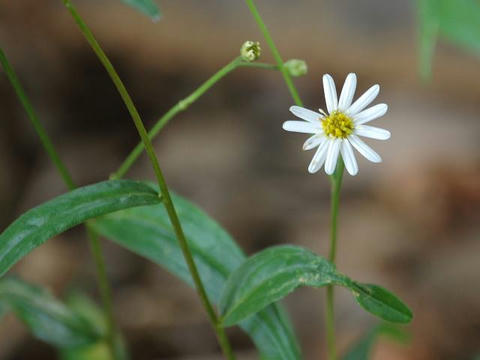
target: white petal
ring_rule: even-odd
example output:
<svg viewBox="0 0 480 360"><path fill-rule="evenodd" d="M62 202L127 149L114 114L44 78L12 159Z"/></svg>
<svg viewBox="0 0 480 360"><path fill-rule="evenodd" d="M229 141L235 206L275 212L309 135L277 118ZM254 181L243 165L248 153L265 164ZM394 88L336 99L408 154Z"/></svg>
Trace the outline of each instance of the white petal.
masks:
<svg viewBox="0 0 480 360"><path fill-rule="evenodd" d="M326 137L322 134L315 134L306 140L303 146L303 150L310 150L321 144L321 143L325 138Z"/></svg>
<svg viewBox="0 0 480 360"><path fill-rule="evenodd" d="M381 162L382 160L380 156L357 136L352 134L348 138L348 139L353 146L354 147L366 158L370 161L377 163Z"/></svg>
<svg viewBox="0 0 480 360"><path fill-rule="evenodd" d="M337 138L333 140L330 140L328 150L327 157L325 163L325 171L328 175L332 175L334 173L336 166L342 140L343 139Z"/></svg>
<svg viewBox="0 0 480 360"><path fill-rule="evenodd" d="M294 132L305 133L316 134L320 132L321 132L321 125L316 126L311 123L303 121L295 121L292 120L284 122L282 126L284 130Z"/></svg>
<svg viewBox="0 0 480 360"><path fill-rule="evenodd" d="M308 170L312 174L317 172L323 165L325 161L327 154L329 139L323 136L322 141L317 150L309 165Z"/></svg>
<svg viewBox="0 0 480 360"><path fill-rule="evenodd" d="M350 142L346 139L345 138L342 142L341 149L341 154L346 168L350 175L355 176L358 172L358 165L352 148Z"/></svg>
<svg viewBox="0 0 480 360"><path fill-rule="evenodd" d="M354 132L357 135L375 139L380 140L385 140L389 139L391 135L389 131L384 129L379 128L366 125L357 125Z"/></svg>
<svg viewBox="0 0 480 360"><path fill-rule="evenodd" d="M353 116L353 119L356 125L364 124L371 121L376 119L382 116L387 112L388 108L387 104L378 104L376 105L371 107Z"/></svg>
<svg viewBox="0 0 480 360"><path fill-rule="evenodd" d="M295 115L300 118L307 121L317 124L320 120L324 118L324 116L319 113L316 112L302 107L296 106L291 106L289 110Z"/></svg>
<svg viewBox="0 0 480 360"><path fill-rule="evenodd" d="M336 110L337 110L338 105L337 94L335 84L333 79L329 74L325 74L324 76L323 74L323 83L325 98L327 109L328 112L331 113Z"/></svg>
<svg viewBox="0 0 480 360"><path fill-rule="evenodd" d="M356 88L357 80L356 74L352 73L350 73L347 77L343 86L342 90L338 104L338 110L342 111L346 111L350 106L352 102Z"/></svg>
<svg viewBox="0 0 480 360"><path fill-rule="evenodd" d="M346 110L347 115L354 116L361 111L367 106L375 99L379 92L380 86L377 84L370 88L358 99Z"/></svg>

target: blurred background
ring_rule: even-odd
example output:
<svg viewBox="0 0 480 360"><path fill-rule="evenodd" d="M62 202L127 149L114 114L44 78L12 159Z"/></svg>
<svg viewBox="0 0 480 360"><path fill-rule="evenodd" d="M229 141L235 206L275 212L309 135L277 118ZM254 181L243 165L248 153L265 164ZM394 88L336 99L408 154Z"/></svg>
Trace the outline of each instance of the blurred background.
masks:
<svg viewBox="0 0 480 360"><path fill-rule="evenodd" d="M411 342L404 346L382 338L375 348L373 359L473 359L480 351L480 156L480 63L478 57L465 48L440 39L433 62L431 79L423 82L418 73L418 29L415 1L374 0L354 1L261 1L257 4L284 58L299 58L308 61L309 75L295 79L306 108L325 108L320 76L330 72L340 87L349 71L358 73L357 96L376 82L382 86L377 102L389 103L389 113L374 123L393 132L389 142L367 141L383 156L383 164L373 164L357 155L360 171L356 177L345 176L340 213L338 268L360 280L381 284L398 294L413 310L415 318L409 327ZM274 244L294 243L326 255L328 248L329 182L323 171L311 176L306 169L313 153L300 150L306 136L283 132L281 123L293 117L287 109L293 102L278 71L242 68L229 75L182 114L172 120L154 143L169 186L198 204L227 229L249 255ZM0 43L10 59L38 113L77 183L84 185L108 178L138 141L137 133L113 85L60 1L0 1ZM263 46L262 62L274 62L244 2L211 0L161 1L163 18L157 23L115 0L77 0L77 6L122 76L149 128L156 119L234 57L245 40L259 40ZM194 291L162 269L106 240L103 244L114 289L115 311L134 359L220 359L213 333ZM42 148L3 72L0 81L0 231L26 210L67 190ZM12 271L29 281L46 286L59 296L76 287L96 297L95 276L83 229L79 227L45 243L20 262ZM324 358L323 291L301 288L285 300L307 360ZM55 359L54 349L32 338L26 328L10 314L0 321L0 359ZM343 351L378 321L358 307L347 292L338 289L336 299L338 346ZM240 360L257 358L250 340L236 328L229 331ZM127 176L136 179L153 179L153 172L144 156Z"/></svg>

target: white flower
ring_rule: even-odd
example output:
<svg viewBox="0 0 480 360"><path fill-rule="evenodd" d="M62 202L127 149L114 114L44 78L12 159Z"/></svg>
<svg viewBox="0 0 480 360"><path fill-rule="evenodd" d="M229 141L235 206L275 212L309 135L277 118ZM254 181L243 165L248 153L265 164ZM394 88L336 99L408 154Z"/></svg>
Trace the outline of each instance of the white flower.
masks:
<svg viewBox="0 0 480 360"><path fill-rule="evenodd" d="M306 121L287 121L283 123L283 129L294 132L313 134L303 145L303 150L310 150L318 146L318 148L310 163L308 169L309 173L315 173L325 164L325 172L329 175L334 174L339 154L341 154L347 170L351 175L356 175L358 171L358 166L352 146L361 154L370 161L377 163L382 161L380 156L358 137L361 136L381 140L386 140L390 138L390 131L364 124L384 115L389 107L385 104L379 104L365 109L377 96L380 88L378 84L371 87L359 98L352 104L357 82L355 73L350 73L346 78L339 100L333 78L326 73L323 77L323 84L328 115L320 108L321 114L299 106L290 107L291 113Z"/></svg>

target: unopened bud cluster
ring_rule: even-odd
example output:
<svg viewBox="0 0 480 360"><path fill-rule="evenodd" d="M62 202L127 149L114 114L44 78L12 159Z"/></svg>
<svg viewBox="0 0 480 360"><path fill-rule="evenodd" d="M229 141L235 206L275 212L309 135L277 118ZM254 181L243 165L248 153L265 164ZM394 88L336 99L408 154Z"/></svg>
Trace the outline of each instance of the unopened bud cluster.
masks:
<svg viewBox="0 0 480 360"><path fill-rule="evenodd" d="M308 68L307 64L304 60L296 59L291 59L284 63L284 66L288 71L290 75L295 77L300 76L307 74L308 70Z"/></svg>
<svg viewBox="0 0 480 360"><path fill-rule="evenodd" d="M242 46L240 50L240 52L241 56L244 61L251 62L255 61L260 57L261 53L260 43L258 42L250 41L246 41Z"/></svg>

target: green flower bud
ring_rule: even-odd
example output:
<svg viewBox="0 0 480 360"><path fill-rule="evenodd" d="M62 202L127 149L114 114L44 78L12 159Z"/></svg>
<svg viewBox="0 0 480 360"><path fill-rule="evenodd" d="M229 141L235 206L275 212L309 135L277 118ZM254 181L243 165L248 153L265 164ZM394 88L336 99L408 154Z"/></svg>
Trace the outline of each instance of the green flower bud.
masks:
<svg viewBox="0 0 480 360"><path fill-rule="evenodd" d="M246 41L242 46L240 50L240 53L243 60L247 62L252 62L256 60L260 57L261 53L260 43L258 42L250 41Z"/></svg>
<svg viewBox="0 0 480 360"><path fill-rule="evenodd" d="M308 70L308 68L307 64L304 60L296 59L291 59L284 63L284 66L288 71L290 75L295 77L300 76L307 74Z"/></svg>

